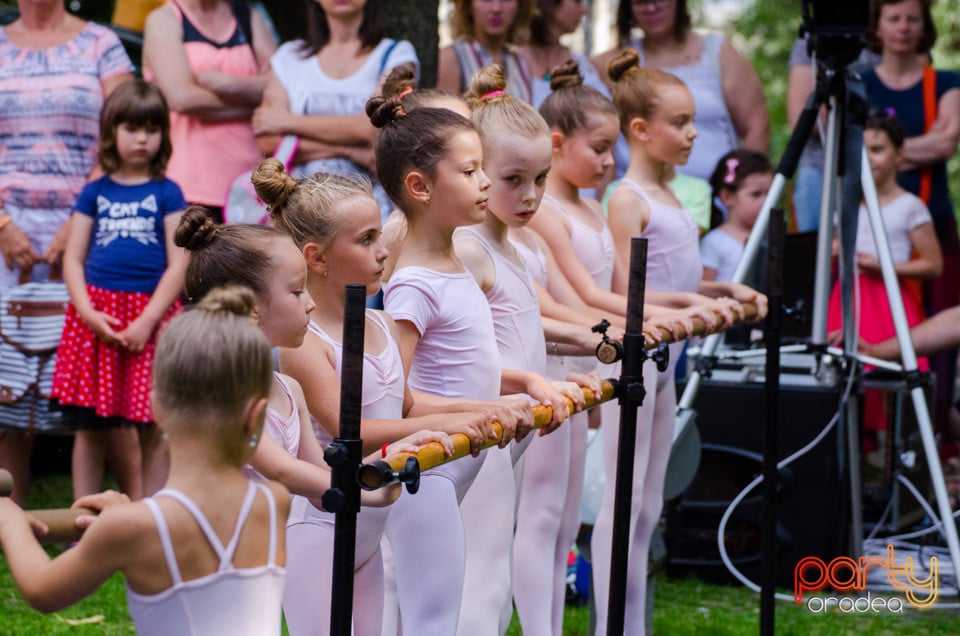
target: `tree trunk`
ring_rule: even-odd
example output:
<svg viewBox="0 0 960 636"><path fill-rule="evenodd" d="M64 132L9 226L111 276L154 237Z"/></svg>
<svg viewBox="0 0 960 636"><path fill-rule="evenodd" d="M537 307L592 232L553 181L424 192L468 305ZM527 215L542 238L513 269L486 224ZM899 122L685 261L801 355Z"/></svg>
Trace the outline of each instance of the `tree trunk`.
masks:
<svg viewBox="0 0 960 636"><path fill-rule="evenodd" d="M412 42L417 51L421 66L421 86L435 86L438 42L438 10L439 0L380 0L381 21L388 36L399 39L406 39ZM306 4L289 0L263 0L264 5L272 18L282 41L305 36Z"/></svg>

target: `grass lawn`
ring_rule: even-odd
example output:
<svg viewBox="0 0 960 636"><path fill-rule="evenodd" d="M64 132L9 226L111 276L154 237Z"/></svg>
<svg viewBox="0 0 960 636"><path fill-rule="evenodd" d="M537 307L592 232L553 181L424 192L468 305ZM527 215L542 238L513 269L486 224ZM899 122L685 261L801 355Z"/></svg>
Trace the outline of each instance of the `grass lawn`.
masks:
<svg viewBox="0 0 960 636"><path fill-rule="evenodd" d="M743 587L708 584L696 579L672 579L660 574L656 581L654 627L657 634L673 636L733 636L759 633L759 597ZM116 576L91 597L66 610L47 616L37 613L24 603L14 585L5 561L0 559L0 631L3 636L63 635L75 636L135 634L126 611L125 594L122 577ZM905 609L903 614L875 614L855 615L836 612L825 615L811 613L803 606L779 603L776 615L776 633L786 635L851 635L898 636L902 634L955 636L960 634L960 610L933 610L922 612ZM70 504L69 479L62 474L38 478L31 487L28 507L64 507ZM564 636L586 636L590 630L588 609L569 607L566 613ZM508 634L518 636L521 632L515 618Z"/></svg>

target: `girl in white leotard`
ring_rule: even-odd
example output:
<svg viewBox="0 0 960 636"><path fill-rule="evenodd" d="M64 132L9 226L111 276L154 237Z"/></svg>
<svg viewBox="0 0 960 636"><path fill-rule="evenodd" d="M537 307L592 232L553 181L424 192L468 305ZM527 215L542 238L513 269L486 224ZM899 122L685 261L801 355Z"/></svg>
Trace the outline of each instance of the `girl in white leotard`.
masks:
<svg viewBox="0 0 960 636"><path fill-rule="evenodd" d="M578 408L583 404L583 392L572 382L548 382L542 378L546 371L546 348L535 283L507 236L511 226L526 225L540 203L550 163L550 137L545 121L529 105L503 93L506 83L500 66L490 66L473 76L467 98L473 107L472 120L480 131L484 152L484 170L492 181L487 218L479 225L458 228L455 237L455 252L483 289L493 314L495 331L504 366L503 382L535 384L551 405L561 410L554 417L559 421L568 415L566 395ZM468 553L464 594L458 634L503 634L511 616L511 549L515 519L517 494L511 459L516 463L532 437L509 449L491 449L478 476L461 505L467 537ZM538 499L528 502L528 506L551 505ZM552 434L566 436L566 425ZM588 384L596 390L600 384L593 378ZM562 479L565 467L558 469L557 479Z"/></svg>
<svg viewBox="0 0 960 636"><path fill-rule="evenodd" d="M580 188L594 187L612 162L611 149L618 133L617 112L612 103L597 91L582 85L576 63L571 61L550 72L554 90L539 109L551 128L554 147L554 160L543 205L530 226L541 235L557 258L559 267L583 301L600 310L611 322L622 321L626 311L626 297L610 288L627 285L623 262L616 256L613 237L595 201L580 196ZM689 298L649 294L644 308L646 316L682 337L688 331L690 315L698 315L712 325L717 322L711 305L689 306ZM620 417L616 405L608 403L603 410L603 420L611 424L605 428L616 428ZM603 374L619 375L619 366L604 369ZM668 303L675 308L684 308L680 312L650 303ZM595 579L598 585L605 585L599 573ZM572 254L576 258L559 258L560 254ZM576 439L585 445L585 435ZM709 304L709 299L698 299Z"/></svg>
<svg viewBox="0 0 960 636"><path fill-rule="evenodd" d="M754 302L763 314L765 297L744 286L720 285L701 282L697 225L678 201L667 183L668 166L682 165L689 156L695 136L693 98L680 80L662 71L638 68L636 51L626 51L610 62L610 76L615 85L614 98L620 112L621 127L631 147L631 162L620 185L610 199L609 212L619 257L628 258L630 236L648 237L646 293L679 294L679 299L702 299L698 291L720 298L739 314L739 302ZM674 368L683 343L671 344L670 366L660 375L652 365L644 365L643 375L648 395L638 412L634 478L624 628L627 633L644 634L646 627L647 552L662 509L663 485L673 437L676 402ZM605 633L611 562L614 496L611 487L615 480L618 428L604 423L603 436L607 483L594 531L592 544L599 633ZM614 283L614 289L625 293L625 283Z"/></svg>
<svg viewBox="0 0 960 636"><path fill-rule="evenodd" d="M174 318L160 336L153 368L152 410L168 439L172 464L164 488L152 498L134 503L119 493L108 492L81 498L76 504L103 511L98 517L81 518L80 524L89 526L76 546L52 560L36 540L28 518L9 498L0 498L0 541L14 579L36 608L51 613L91 594L116 571L125 572L129 611L139 634L150 636L173 633L195 636L203 634L280 635L280 600L284 581L285 541L279 528L289 509L289 494L280 483L253 483L240 471L257 446L272 381L270 344L251 319L256 297L250 290L236 288L214 291L193 310Z"/></svg>

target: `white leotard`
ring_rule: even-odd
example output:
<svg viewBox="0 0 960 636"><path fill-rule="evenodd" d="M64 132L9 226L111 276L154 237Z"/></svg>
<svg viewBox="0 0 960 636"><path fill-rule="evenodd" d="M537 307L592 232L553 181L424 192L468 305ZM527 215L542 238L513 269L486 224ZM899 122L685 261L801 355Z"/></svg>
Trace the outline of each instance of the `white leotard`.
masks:
<svg viewBox="0 0 960 636"><path fill-rule="evenodd" d="M154 517L173 585L161 593L150 595L139 594L127 587L128 608L138 634L149 636L170 634L203 636L211 634L222 634L260 636L268 634L280 634L281 597L284 583L284 568L276 564L277 540L277 517L276 504L271 492L265 485L251 481L230 540L224 546L204 514L195 503L180 491L165 488L144 501ZM187 581L183 581L166 520L155 499L162 496L173 499L183 506L195 520L220 561L219 569L211 574ZM235 569L232 562L241 532L252 507L258 489L267 499L270 521L267 563L260 567Z"/></svg>
<svg viewBox="0 0 960 636"><path fill-rule="evenodd" d="M276 442L292 457L298 456L301 435L299 412L292 393L283 375L275 372L274 376L280 387L287 398L289 415L285 415L272 407L267 407L264 421L263 434L268 436ZM266 480L258 471L248 464L243 470L248 477Z"/></svg>

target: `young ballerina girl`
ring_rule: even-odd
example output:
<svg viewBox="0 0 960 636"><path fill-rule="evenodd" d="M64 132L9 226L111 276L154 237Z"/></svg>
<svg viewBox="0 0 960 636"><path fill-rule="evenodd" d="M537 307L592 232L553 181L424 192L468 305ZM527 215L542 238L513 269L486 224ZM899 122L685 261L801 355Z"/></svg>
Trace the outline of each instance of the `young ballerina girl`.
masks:
<svg viewBox="0 0 960 636"><path fill-rule="evenodd" d="M289 495L282 485L249 480L240 469L253 454L260 437L272 379L271 347L251 317L256 299L249 290L233 287L210 293L195 309L173 319L165 329L156 348L151 397L155 420L165 433L170 451L170 469L164 488L150 498L132 504L125 496L109 492L80 498L75 505L102 510L74 547L51 560L35 538L27 515L9 499L0 497L0 538L11 573L26 600L39 611L51 612L72 604L91 594L117 571L126 577L129 612L140 635L172 634L281 634L280 602L284 581L285 541L281 526L289 510Z"/></svg>
<svg viewBox="0 0 960 636"><path fill-rule="evenodd" d="M509 238L510 227L526 225L540 203L550 166L550 142L548 126L531 106L504 93L506 84L502 68L496 64L475 74L466 98L473 107L472 119L482 138L485 172L491 180L487 218L477 225L458 228L455 234L455 253L478 282L490 305L505 375L535 374L542 377L546 372L546 347L535 282ZM517 498L515 478L512 469L533 436L508 449L492 449L461 505L469 550L458 634L491 633L491 626L505 632L511 616L511 550ZM553 382L551 401L557 405L569 397L579 411L585 398L577 383ZM572 377L599 391L597 378ZM565 426L551 433L562 437L566 435ZM490 622L500 614L500 626Z"/></svg>
<svg viewBox="0 0 960 636"><path fill-rule="evenodd" d="M397 98L372 98L367 107L374 125L383 128L376 149L378 174L386 190L407 218L408 232L395 270L385 290L385 308L397 321L400 347L411 387L416 391L447 397L494 400L502 393L523 392L542 402L551 398L547 391L528 375L514 385L508 375L501 376L501 363L490 309L481 289L453 252L453 232L457 226L477 224L485 218L490 182L482 170L482 148L479 136L470 121L448 110L421 107L406 114ZM391 511L387 532L394 553L403 630L415 633L452 633L456 632L464 577L463 560L467 551L458 504L478 473L484 456L471 460L465 459L438 468L421 481L421 495L403 501ZM427 559L445 564L443 570L423 580L406 580ZM514 402L520 409L519 430L521 438L533 420L529 402L524 398ZM507 422L501 447L512 439L518 422ZM428 527L421 522L426 516L432 520Z"/></svg>
<svg viewBox="0 0 960 636"><path fill-rule="evenodd" d="M277 160L267 159L257 168L252 179L260 197L270 205L271 215L278 228L294 239L300 271L306 275L305 289L318 303L310 312L303 345L280 351L280 367L302 383L312 423L325 443L337 435L344 312L344 286L353 283L366 284L368 296L378 293L385 251L379 239L380 215L368 183L326 173L294 180ZM394 321L382 311L368 310L365 332L363 430L364 445L379 456L384 445L424 428L467 433L478 449L490 434L488 414L481 410L451 413L416 404L405 383ZM356 634L380 634L383 581L380 544L389 509L362 509L358 521L355 579L358 611L353 618ZM285 615L293 633L324 631L329 621L328 606L316 603L318 595L329 594L329 573L307 558L290 564L290 582L284 600ZM334 516L295 498L288 526L290 553L321 555L331 554ZM430 439L425 431L419 435L425 442ZM432 436L448 439L442 431Z"/></svg>
<svg viewBox="0 0 960 636"><path fill-rule="evenodd" d="M105 458L109 458L120 488L134 500L157 490L165 478L166 456L161 436L153 423L149 394L156 335L179 310L186 257L173 243L173 234L186 203L178 185L163 176L171 151L168 107L158 88L140 80L131 80L118 87L105 102L101 115L99 161L106 175L86 185L76 203L63 262L63 275L71 296L56 362L51 394L75 413L78 428L74 441L71 472L75 498L101 490Z"/></svg>
<svg viewBox="0 0 960 636"><path fill-rule="evenodd" d="M287 234L273 228L257 225L216 225L201 206L193 206L186 211L177 231L176 241L192 253L186 274L186 290L189 298L201 298L213 288L226 284L244 284L255 291L257 320L273 347L296 348L302 345L315 304L306 289L307 268L300 251ZM250 461L250 472L281 482L295 494L291 509L293 516L310 505L307 500L320 507L320 498L330 487L330 473L310 420L302 389L296 379L275 372L264 427L265 435ZM311 628L324 634L329 627L330 580L328 567L317 567L331 562L332 541L321 551L301 550L294 534L288 529L288 543L293 553L312 557L295 559L294 574L304 567L324 575L304 591L302 578L293 577L285 592L285 599L296 593L309 593L317 620ZM404 438L395 444L385 445L384 452L416 451L424 442L439 441L452 453L451 441L445 434L420 431ZM389 488L362 495L361 519L370 514L385 516L386 511L369 512L366 506L384 506L394 501L399 494L399 484ZM302 606L290 607L284 602L288 626L295 634L309 631L299 620ZM328 392L335 386L336 382L325 385ZM382 456L379 448L371 460ZM332 514L329 518L332 533ZM365 564L368 558L358 561Z"/></svg>
<svg viewBox="0 0 960 636"><path fill-rule="evenodd" d="M744 249L772 182L773 175L772 166L764 154L752 150L738 149L728 153L720 159L710 179L713 200L711 225L715 227L700 240L700 251L704 281L731 281ZM717 205L717 199L721 202L726 212Z"/></svg>
<svg viewBox="0 0 960 636"><path fill-rule="evenodd" d="M942 254L929 210L920 198L904 190L897 182L898 167L902 161L905 130L894 113L878 109L869 115L864 127L864 143L876 187L886 232L900 286L900 292L908 324L911 328L924 320L924 313L918 281L934 279L941 274L943 263ZM861 204L855 240L859 312L859 338L868 343L876 343L894 335L895 331L878 259L867 209ZM864 448L869 462L882 465L883 452L875 454L884 445L887 422L883 394L876 390L867 390L865 394L864 415ZM839 280L833 287L828 309L828 331L840 330L843 323ZM927 358L918 360L921 371L929 369Z"/></svg>
<svg viewBox="0 0 960 636"><path fill-rule="evenodd" d="M636 51L624 51L610 62L609 73L614 85L614 101L620 113L621 128L631 146L631 163L609 203L609 217L618 256L625 259L629 254L630 236L649 237L645 289L658 295L680 293L680 299L700 292L713 296L731 296L730 307L742 316L738 301L756 303L761 317L765 314L765 297L742 285L702 281L697 225L673 194L666 179L671 166L682 165L689 156L695 137L693 100L685 85L673 76L660 70L638 68ZM659 375L654 365L644 365L643 372L648 395L638 413L633 500L625 614L625 633L645 634L647 559L651 537L662 510L663 484L673 436L676 407L674 368L683 343L671 344L670 367ZM612 535L615 473L619 428L612 422L602 430L607 484L593 533L592 546L599 633L606 633Z"/></svg>

